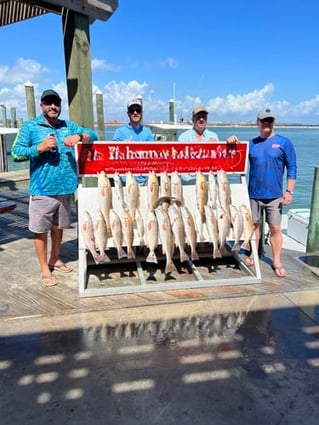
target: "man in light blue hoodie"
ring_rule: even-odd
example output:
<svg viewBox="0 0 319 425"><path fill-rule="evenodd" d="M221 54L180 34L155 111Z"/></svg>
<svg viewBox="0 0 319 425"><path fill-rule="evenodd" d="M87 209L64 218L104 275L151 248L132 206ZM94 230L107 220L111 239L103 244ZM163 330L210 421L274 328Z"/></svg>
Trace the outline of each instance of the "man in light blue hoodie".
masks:
<svg viewBox="0 0 319 425"><path fill-rule="evenodd" d="M60 250L64 228L68 228L70 224L71 200L73 195L77 188L78 181L76 164L74 152L74 147L78 142L89 143L98 139L93 130L79 126L73 122L59 119L61 111L61 99L58 93L50 89L42 93L40 106L42 114L35 118L23 123L14 142L12 150L12 156L14 160L30 160L30 193L29 216L29 228L34 234L35 248L40 266L42 283L46 286L53 286L57 284L57 280L52 274L53 270L63 273L72 272L72 266L63 263L60 257ZM51 252L48 260L48 232L51 236Z"/></svg>

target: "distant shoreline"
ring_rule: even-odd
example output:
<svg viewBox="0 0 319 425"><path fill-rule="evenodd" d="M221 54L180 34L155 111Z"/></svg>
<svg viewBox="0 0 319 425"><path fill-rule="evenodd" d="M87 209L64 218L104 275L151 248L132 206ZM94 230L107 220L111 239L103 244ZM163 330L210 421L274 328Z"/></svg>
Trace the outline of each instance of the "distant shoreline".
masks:
<svg viewBox="0 0 319 425"><path fill-rule="evenodd" d="M228 123L212 122L208 122L206 127L215 127L238 128L256 128L256 123L243 124L245 123ZM310 124L296 124L276 123L274 127L279 128L304 129L319 129L319 124L314 125ZM160 121L157 122L153 121L151 122L144 122L145 125L153 126L167 124L178 129L180 125L180 127L187 125L192 125L191 121L187 121L180 123L171 123ZM108 121L103 124L106 126L121 126L127 123L124 122L115 121Z"/></svg>

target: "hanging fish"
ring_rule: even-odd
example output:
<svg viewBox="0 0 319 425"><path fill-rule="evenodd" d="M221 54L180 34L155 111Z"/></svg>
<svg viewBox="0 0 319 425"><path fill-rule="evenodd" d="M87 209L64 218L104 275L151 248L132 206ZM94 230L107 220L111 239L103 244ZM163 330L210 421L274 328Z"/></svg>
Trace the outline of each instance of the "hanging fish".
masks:
<svg viewBox="0 0 319 425"><path fill-rule="evenodd" d="M135 253L133 249L134 232L133 225L133 219L130 214L128 210L123 209L121 212L120 220L121 220L123 236L127 246L127 257L130 259L135 258Z"/></svg>
<svg viewBox="0 0 319 425"><path fill-rule="evenodd" d="M217 182L215 174L211 171L210 170L208 177L208 199L209 197L208 203L209 203L211 207L216 208L218 201L218 189Z"/></svg>
<svg viewBox="0 0 319 425"><path fill-rule="evenodd" d="M116 195L119 201L122 208L127 208L127 206L125 200L123 183L121 177L118 173L115 173L113 176L114 183L114 187Z"/></svg>
<svg viewBox="0 0 319 425"><path fill-rule="evenodd" d="M225 210L221 206L217 206L216 213L218 227L219 243L219 247L222 253L225 248L225 243L230 231L230 217Z"/></svg>
<svg viewBox="0 0 319 425"><path fill-rule="evenodd" d="M184 204L183 194L183 190L181 177L176 171L172 173L171 178L171 195L172 197L177 199L182 204Z"/></svg>
<svg viewBox="0 0 319 425"><path fill-rule="evenodd" d="M218 193L218 197L220 206L221 206L228 215L230 219L230 205L232 204L231 197L231 190L227 173L223 170L219 170L217 171Z"/></svg>
<svg viewBox="0 0 319 425"><path fill-rule="evenodd" d="M85 210L83 214L83 218L81 224L81 230L84 241L86 247L90 252L96 264L100 263L101 257L97 252L96 249L96 244L94 232L94 225L93 220L89 211Z"/></svg>
<svg viewBox="0 0 319 425"><path fill-rule="evenodd" d="M202 172L198 171L196 174L196 194L197 206L201 215L202 222L204 223L205 221L205 214L204 207L207 203L208 199L208 183L206 179L204 174Z"/></svg>
<svg viewBox="0 0 319 425"><path fill-rule="evenodd" d="M155 212L156 216L158 222L159 234L161 240L162 248L163 253L166 255L165 275L174 271L177 271L172 258L174 244L173 243L173 236L170 222L168 214L166 210L161 206L156 208Z"/></svg>
<svg viewBox="0 0 319 425"><path fill-rule="evenodd" d="M244 224L242 215L240 211L236 206L231 204L230 207L231 219L231 223L233 231L234 241L232 248L232 251L239 251L240 247L240 240L242 237L244 229Z"/></svg>
<svg viewBox="0 0 319 425"><path fill-rule="evenodd" d="M148 207L150 210L154 210L155 208L156 203L159 197L159 182L157 177L155 173L152 171L153 172L149 172L148 176L147 189L147 203Z"/></svg>
<svg viewBox="0 0 319 425"><path fill-rule="evenodd" d="M107 239L108 241L107 234L106 223L102 211L99 209L97 209L96 214L95 228L94 231L96 243L99 250L100 256L99 262L109 262L111 261L107 254L105 252L107 245Z"/></svg>
<svg viewBox="0 0 319 425"><path fill-rule="evenodd" d="M241 244L241 248L245 250L250 251L250 241L254 233L254 225L251 210L250 208L243 204L239 206L239 208L243 218L244 230L244 240L242 246Z"/></svg>
<svg viewBox="0 0 319 425"><path fill-rule="evenodd" d="M117 251L118 259L124 258L127 257L127 253L124 250L122 246L123 242L123 238L122 227L120 218L114 209L110 209L110 223L111 229L114 245L116 247Z"/></svg>
<svg viewBox="0 0 319 425"><path fill-rule="evenodd" d="M185 251L185 231L180 209L173 204L168 207L168 213L171 225L171 226L175 241L175 245L178 247L180 255L180 262L182 263L189 260L189 257Z"/></svg>
<svg viewBox="0 0 319 425"><path fill-rule="evenodd" d="M162 172L160 178L160 197L169 196L171 196L171 181L169 176L167 172L165 171L166 172Z"/></svg>
<svg viewBox="0 0 319 425"><path fill-rule="evenodd" d="M149 253L146 259L146 262L155 263L157 263L157 259L155 251L158 245L158 224L156 216L154 211L148 210L146 217L145 234L146 232L146 243L149 249Z"/></svg>
<svg viewBox="0 0 319 425"><path fill-rule="evenodd" d="M209 240L213 245L213 257L214 259L223 257L222 256L219 247L218 227L216 215L216 209L214 208L210 205L206 205L205 207L206 223L207 232L209 236Z"/></svg>
<svg viewBox="0 0 319 425"><path fill-rule="evenodd" d="M127 172L126 175L126 198L128 209L131 215L131 217L135 217L135 210L139 208L140 204L140 197L139 186L134 176L131 172Z"/></svg>
<svg viewBox="0 0 319 425"><path fill-rule="evenodd" d="M99 207L103 214L105 219L107 231L107 237L111 237L110 221L109 214L111 209L113 208L112 203L112 190L110 181L108 177L102 170L98 177L98 201Z"/></svg>
<svg viewBox="0 0 319 425"><path fill-rule="evenodd" d="M194 220L189 210L186 206L181 206L181 213L185 231L187 244L190 246L191 252L191 259L194 260L199 260L199 257L196 249L197 241L195 226Z"/></svg>

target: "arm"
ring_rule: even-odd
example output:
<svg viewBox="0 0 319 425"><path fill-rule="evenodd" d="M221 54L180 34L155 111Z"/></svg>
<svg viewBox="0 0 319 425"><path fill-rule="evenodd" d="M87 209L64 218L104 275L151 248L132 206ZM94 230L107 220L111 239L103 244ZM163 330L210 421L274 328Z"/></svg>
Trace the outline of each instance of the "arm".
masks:
<svg viewBox="0 0 319 425"><path fill-rule="evenodd" d="M73 146L80 142L84 144L88 144L92 142L97 140L97 136L95 132L89 128L82 127L75 125L77 124L72 123L71 129L72 134L66 137L63 143L67 146Z"/></svg>

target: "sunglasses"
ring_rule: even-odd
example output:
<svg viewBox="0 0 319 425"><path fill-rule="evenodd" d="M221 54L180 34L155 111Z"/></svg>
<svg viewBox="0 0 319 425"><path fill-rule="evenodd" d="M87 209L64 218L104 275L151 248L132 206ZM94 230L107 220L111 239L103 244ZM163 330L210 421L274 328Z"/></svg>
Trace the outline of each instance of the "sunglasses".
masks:
<svg viewBox="0 0 319 425"><path fill-rule="evenodd" d="M141 114L142 112L142 108L140 107L132 107L134 108L129 108L129 111L128 109L129 114L133 114L135 111L137 114Z"/></svg>
<svg viewBox="0 0 319 425"><path fill-rule="evenodd" d="M274 122L274 118L266 118L264 119L260 119L260 122L265 123L273 123Z"/></svg>
<svg viewBox="0 0 319 425"><path fill-rule="evenodd" d="M54 98L51 99L49 98L47 99L42 101L42 104L48 106L52 105L53 104L58 107L60 107L61 103L62 102L58 99Z"/></svg>

